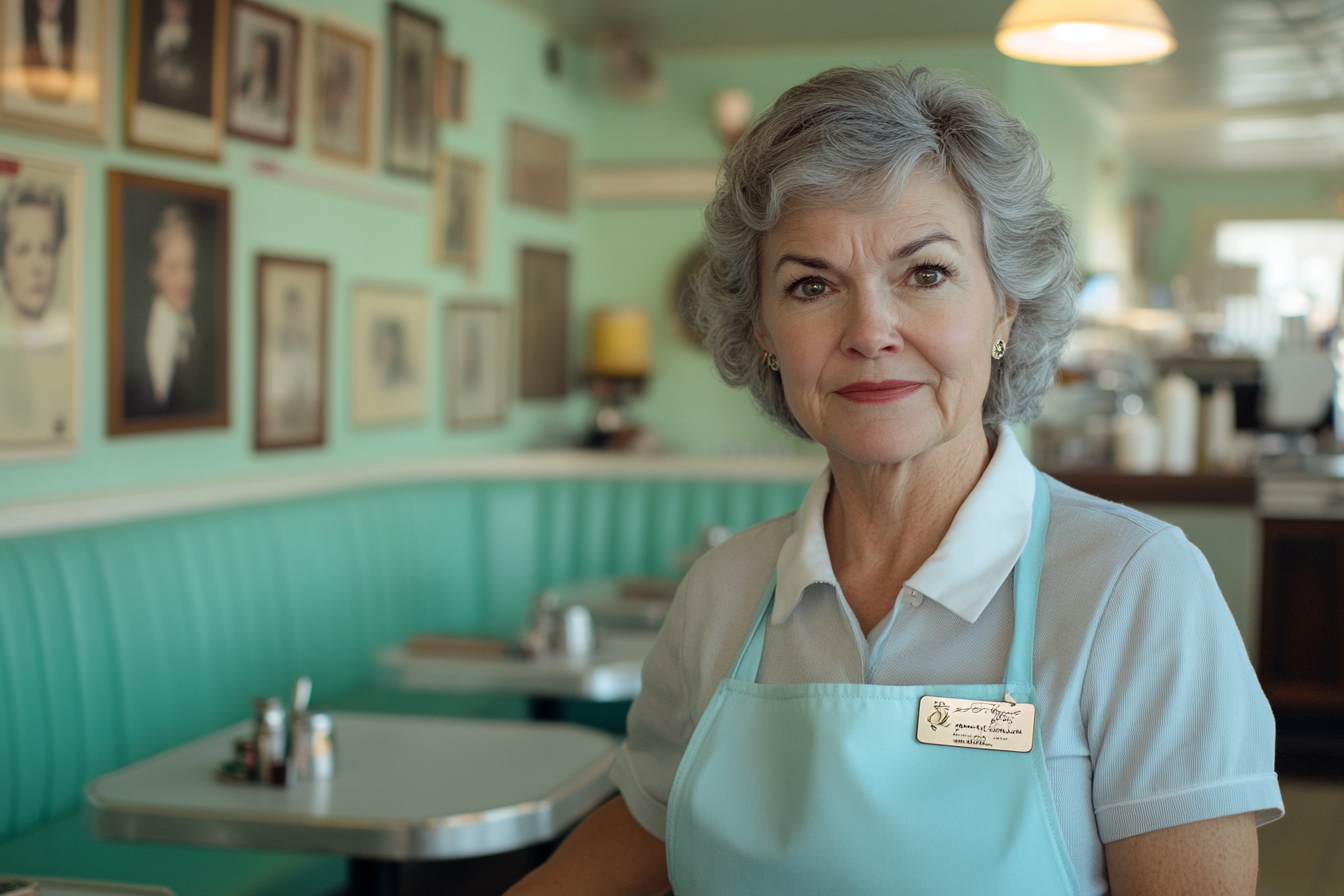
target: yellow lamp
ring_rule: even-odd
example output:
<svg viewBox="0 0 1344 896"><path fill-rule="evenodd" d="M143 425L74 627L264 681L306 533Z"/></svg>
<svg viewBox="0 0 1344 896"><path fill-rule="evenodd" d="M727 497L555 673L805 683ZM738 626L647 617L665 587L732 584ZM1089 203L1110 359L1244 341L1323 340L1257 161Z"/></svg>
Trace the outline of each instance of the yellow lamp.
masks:
<svg viewBox="0 0 1344 896"><path fill-rule="evenodd" d="M649 334L649 318L647 309L637 306L604 308L593 311L591 320L590 343L590 373L595 376L616 377L645 377L650 371Z"/></svg>
<svg viewBox="0 0 1344 896"><path fill-rule="evenodd" d="M1084 66L1131 64L1160 58L1175 50L1176 44L1170 22L1154 0L1015 0L1000 21L995 41L998 49L1009 57L1050 64Z"/></svg>

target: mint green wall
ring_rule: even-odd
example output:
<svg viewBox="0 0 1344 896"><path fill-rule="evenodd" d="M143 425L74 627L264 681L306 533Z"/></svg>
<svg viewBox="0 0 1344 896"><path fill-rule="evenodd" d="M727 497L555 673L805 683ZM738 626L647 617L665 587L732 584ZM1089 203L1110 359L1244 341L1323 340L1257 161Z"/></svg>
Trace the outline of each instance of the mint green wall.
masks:
<svg viewBox="0 0 1344 896"><path fill-rule="evenodd" d="M515 403L506 427L469 432L446 429L439 367L432 371L425 419L421 424L361 430L350 427L349 358L350 285L365 280L427 287L431 301L431 357L438 357L443 304L450 298L483 297L513 304L517 291L519 245L536 245L570 250L576 280L587 260L578 238L583 211L564 217L506 203L503 164L507 123L515 117L571 136L582 146L586 107L574 63L579 52L567 46L565 77L551 81L542 70L543 48L549 35L540 24L489 0L422 3L446 22L446 44L469 57L473 67L471 118L465 126L445 126L439 135L443 147L486 161L489 195L483 265L478 279L428 261L428 182L387 174L376 168L358 174L313 158L303 117L311 107L301 98L299 143L293 150L275 150L253 142L228 139L221 164L193 162L124 147L118 113L113 115L112 137L105 147L0 132L2 151L71 160L82 164L85 175L81 445L74 456L38 461L0 462L0 502L30 500L67 494L128 490L215 478L234 478L403 458L512 449L550 441L580 425L585 409L581 401ZM110 438L105 434L105 183L109 167L225 186L232 190L230 381L232 423L229 428ZM258 454L252 450L254 257L259 251L328 259L332 273L328 442L324 448ZM258 158L417 198L423 211L414 213L251 175L249 165ZM363 28L379 40L378 77L382 77L386 3L369 0L285 0L282 6L313 19L320 13Z"/></svg>
<svg viewBox="0 0 1344 896"><path fill-rule="evenodd" d="M86 178L81 446L73 457L0 463L0 504L91 492L134 490L209 479L236 478L448 454L468 454L561 445L584 427L589 401L579 392L562 401L515 403L505 427L475 431L449 431L444 424L440 369L431 374L426 418L421 424L360 430L349 424L350 287L358 281L380 281L427 286L434 310L431 343L438 364L442 305L449 299L486 297L512 305L516 301L519 245L537 245L571 250L571 367L577 371L586 350L587 311L604 304L640 303L652 309L655 374L636 411L668 449L700 453L778 453L817 452L763 420L745 395L721 385L705 355L673 334L669 306L672 275L700 235L700 204L580 205L567 217L521 208L506 202L503 165L507 123L517 117L572 136L580 163L717 162L721 148L707 112L713 94L724 87L745 87L761 110L785 89L832 65L894 63L960 71L998 93L1036 131L1056 171L1054 196L1078 222L1086 254L1097 222L1117 221L1122 188L1104 185L1100 170L1127 171L1112 134L1087 109L1087 93L1055 69L1007 60L985 43L877 44L675 55L663 60L664 95L653 103L619 102L602 92L596 57L589 51L566 45L564 77L551 81L542 71L542 49L549 36L543 25L491 0L426 1L423 6L444 18L447 44L472 61L471 120L440 131L444 147L486 161L488 185L484 263L478 278L427 261L429 190L425 183L372 170L355 174L313 159L302 122L297 147L285 152L230 138L221 164L198 163L124 148L117 116L106 148L0 132L4 150L81 162ZM105 390L105 178L109 167L228 186L233 195L231 355L231 426L226 429L108 438L103 405ZM328 444L323 448L259 454L252 450L254 256L260 251L326 258L333 266ZM409 212L254 176L249 167L256 157L417 198L421 211ZM385 5L374 0L298 0L284 5L308 16L333 15L383 37Z"/></svg>
<svg viewBox="0 0 1344 896"><path fill-rule="evenodd" d="M1155 275L1160 282L1189 269L1210 247L1200 245L1199 220L1212 215L1253 217L1260 214L1267 217L1300 216L1336 217L1342 213L1335 197L1344 187L1344 176L1331 172L1240 173L1236 174L1164 173L1147 171L1141 175L1137 189L1157 197L1161 210L1161 219L1156 240Z"/></svg>
<svg viewBox="0 0 1344 896"><path fill-rule="evenodd" d="M663 60L664 95L657 101L640 104L598 95L592 101L585 155L589 163L620 164L717 161L722 149L710 118L710 101L717 91L731 87L748 90L759 112L783 91L828 67L900 63L959 72L994 91L1037 133L1056 173L1052 195L1076 219L1087 254L1089 232L1099 222L1120 221L1128 168L1117 140L1085 107L1086 95L1050 67L1010 61L986 43L935 43L927 45L883 44L727 53L682 54ZM785 453L816 450L764 421L745 394L727 388L717 378L705 354L678 337L671 325L672 282L685 256L698 244L702 206L697 203L594 204L584 218L587 259L580 284L583 306L635 303L649 306L653 323L655 376L637 411L641 419L652 424L666 447L688 452Z"/></svg>

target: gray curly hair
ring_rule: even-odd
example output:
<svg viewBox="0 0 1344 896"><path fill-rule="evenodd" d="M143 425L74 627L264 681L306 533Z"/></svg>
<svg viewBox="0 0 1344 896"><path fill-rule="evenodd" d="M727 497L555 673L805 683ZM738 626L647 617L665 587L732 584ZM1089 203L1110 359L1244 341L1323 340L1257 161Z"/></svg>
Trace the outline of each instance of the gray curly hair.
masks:
<svg viewBox="0 0 1344 896"><path fill-rule="evenodd" d="M1034 419L1053 380L1060 355L1077 319L1077 286L1070 224L1065 214L1046 197L1051 174L1034 136L989 93L920 67L911 72L894 66L869 69L835 67L784 93L749 129L726 157L716 194L705 212L705 262L695 276L681 311L690 330L701 333L722 378L731 386L746 386L764 412L792 433L809 439L787 405L779 374L762 363L762 349L755 336L759 305L758 251L761 239L788 209L827 206L867 207L893 203L913 171L928 171L955 184L980 219L982 244L996 297L1018 303L1010 350L994 367L982 408L985 426Z"/></svg>

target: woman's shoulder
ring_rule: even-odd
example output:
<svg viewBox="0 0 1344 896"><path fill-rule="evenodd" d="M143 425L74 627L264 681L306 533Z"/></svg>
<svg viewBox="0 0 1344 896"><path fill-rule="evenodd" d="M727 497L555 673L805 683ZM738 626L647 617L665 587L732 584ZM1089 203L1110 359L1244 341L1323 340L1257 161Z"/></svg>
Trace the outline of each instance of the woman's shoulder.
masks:
<svg viewBox="0 0 1344 896"><path fill-rule="evenodd" d="M700 557L687 573L684 586L688 600L707 593L724 593L753 585L758 598L774 570L781 546L793 531L796 510L789 512L751 526L735 534Z"/></svg>
<svg viewBox="0 0 1344 896"><path fill-rule="evenodd" d="M1130 507L1100 498L1071 487L1047 475L1051 508L1052 535L1056 529L1067 529L1090 535L1097 535L1127 543L1148 541L1155 534L1169 530L1174 534L1181 531L1169 523Z"/></svg>

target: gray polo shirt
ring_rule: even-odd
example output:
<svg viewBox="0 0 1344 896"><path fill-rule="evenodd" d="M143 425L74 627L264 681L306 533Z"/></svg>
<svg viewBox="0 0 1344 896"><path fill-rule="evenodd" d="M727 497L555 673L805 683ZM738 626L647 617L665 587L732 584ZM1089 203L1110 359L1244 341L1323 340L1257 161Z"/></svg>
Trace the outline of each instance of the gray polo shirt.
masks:
<svg viewBox="0 0 1344 896"><path fill-rule="evenodd" d="M1097 499L1050 480L1051 511L1037 611L1034 668L1041 739L1057 812L1084 894L1108 892L1102 844L1164 827L1252 811L1263 824L1283 814L1274 766L1274 722L1237 630L1205 559L1177 528L1125 507ZM667 803L678 764L698 721L745 640L756 606L773 572L779 581L758 678L762 683L848 682L887 685L1001 682L1012 630L1012 567L1028 539L1033 471L1009 430L1002 428L993 459L934 555L905 583L894 610L865 637L840 591L826 548L821 516L830 486L829 470L813 484L798 511L754 526L703 557L685 578L643 671L643 690L629 712L628 737L612 773L634 817L655 836L664 837Z"/></svg>

